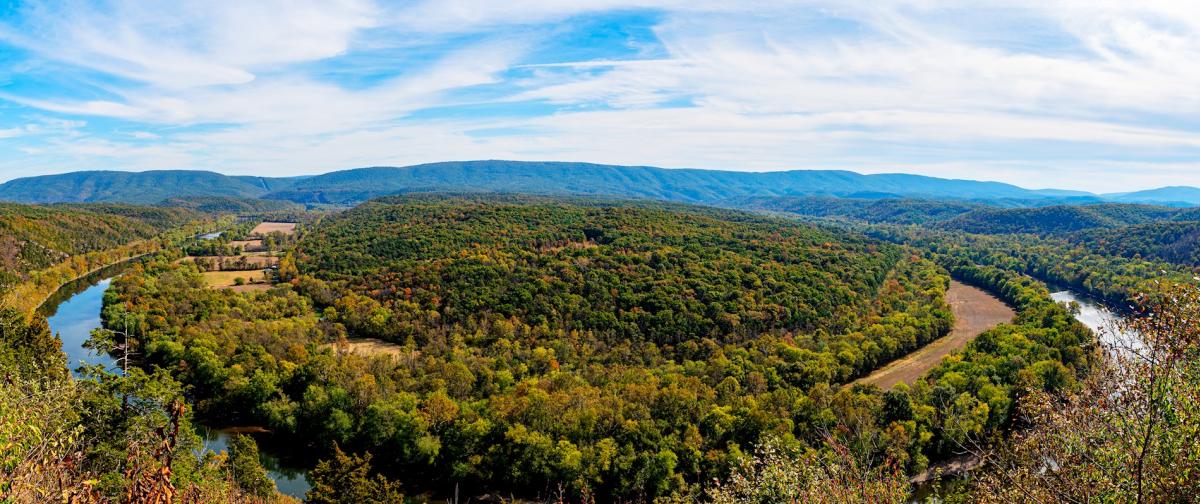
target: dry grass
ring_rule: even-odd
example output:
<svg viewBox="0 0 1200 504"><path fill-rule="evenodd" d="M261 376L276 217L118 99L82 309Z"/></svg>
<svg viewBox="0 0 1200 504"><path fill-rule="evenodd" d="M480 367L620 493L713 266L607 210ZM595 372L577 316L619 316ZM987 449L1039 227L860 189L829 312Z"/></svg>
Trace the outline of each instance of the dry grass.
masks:
<svg viewBox="0 0 1200 504"><path fill-rule="evenodd" d="M946 299L952 310L955 320L954 326L949 334L877 370L868 376L856 381L855 383L874 384L884 389L889 389L901 382L912 383L938 364L947 355L962 348L981 333L1002 323L1009 322L1015 315L1014 311L997 298L981 290L953 280L946 294Z"/></svg>
<svg viewBox="0 0 1200 504"><path fill-rule="evenodd" d="M254 283L259 283L269 287L264 271L258 270L250 271L218 271L202 273L205 281L210 288L219 288L234 287L236 278L243 278L247 284Z"/></svg>
<svg viewBox="0 0 1200 504"><path fill-rule="evenodd" d="M234 240L229 242L229 246L234 247L240 247L246 251L260 250L264 247L261 239L254 239L252 240Z"/></svg>
<svg viewBox="0 0 1200 504"><path fill-rule="evenodd" d="M297 226L297 223L269 222L262 222L250 231L252 235L264 235L271 232L279 232L290 235L294 233Z"/></svg>
<svg viewBox="0 0 1200 504"><path fill-rule="evenodd" d="M347 340L343 350L347 352L363 356L370 357L381 355L386 355L397 358L405 354L405 349L401 346L396 344L373 338L356 338ZM334 350L339 350L337 343L323 345Z"/></svg>

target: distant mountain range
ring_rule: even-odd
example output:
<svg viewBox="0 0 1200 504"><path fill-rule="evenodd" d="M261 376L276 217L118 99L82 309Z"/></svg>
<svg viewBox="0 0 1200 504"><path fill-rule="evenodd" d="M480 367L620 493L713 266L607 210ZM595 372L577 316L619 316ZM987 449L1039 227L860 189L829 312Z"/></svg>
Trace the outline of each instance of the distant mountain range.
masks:
<svg viewBox="0 0 1200 504"><path fill-rule="evenodd" d="M115 202L153 204L170 198L202 196L257 198L272 191L283 190L299 179L231 176L205 171L166 170L139 172L104 171L86 171L15 179L0 185L0 200L28 203L90 202Z"/></svg>
<svg viewBox="0 0 1200 504"><path fill-rule="evenodd" d="M1184 186L1172 186L1161 188L1134 192L1110 194L1104 196L1111 201L1137 203L1178 204L1200 205L1200 188Z"/></svg>
<svg viewBox="0 0 1200 504"><path fill-rule="evenodd" d="M311 204L351 204L382 195L425 191L486 192L510 192L647 198L694 203L718 203L742 198L792 196L818 196L871 199L896 198L919 198L1006 202L1004 206L1042 206L1048 204L1111 201L1187 205L1200 205L1200 188L1174 187L1131 193L1099 195L1078 191L1026 189L1005 183L940 178L906 174L866 175L848 171L808 170L757 173L714 170L682 169L558 162L468 161L425 164L406 167L378 167L343 170L310 177L275 178L225 175L204 171L152 171L142 172L92 171L22 178L0 184L0 200L28 203L94 202L156 203L174 197L228 197L269 199Z"/></svg>

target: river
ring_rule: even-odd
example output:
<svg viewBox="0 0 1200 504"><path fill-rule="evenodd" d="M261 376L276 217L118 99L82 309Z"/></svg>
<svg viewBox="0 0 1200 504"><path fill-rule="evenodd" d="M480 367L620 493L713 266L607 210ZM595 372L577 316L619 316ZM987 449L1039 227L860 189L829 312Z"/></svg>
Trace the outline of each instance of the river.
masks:
<svg viewBox="0 0 1200 504"><path fill-rule="evenodd" d="M47 317L51 331L59 334L72 371L82 363L103 365L115 370L116 360L107 354L95 352L84 346L92 330L101 327L100 315L104 294L113 279L126 265L122 264L106 269L62 286L38 311ZM1121 317L1099 301L1079 291L1067 289L1052 292L1052 298L1060 302L1075 302L1080 307L1075 317L1103 338L1111 334ZM261 462L281 493L302 499L310 487L304 468L290 466L265 450L260 450ZM204 439L205 449L217 452L227 449L231 434L224 430L200 425L198 430ZM918 492L917 499L921 499L923 492Z"/></svg>
<svg viewBox="0 0 1200 504"><path fill-rule="evenodd" d="M62 286L39 310L47 319L51 331L58 334L62 341L62 347L68 358L68 366L74 371L81 363L106 365L109 369L115 369L116 361L113 357L103 353L94 352L84 346L92 330L101 327L101 311L104 293L113 279L128 264L119 264ZM260 460L281 493L302 499L310 487L304 468L289 466L279 458L260 448ZM197 429L203 437L206 450L217 452L227 449L231 434L227 431L200 425Z"/></svg>
<svg viewBox="0 0 1200 504"><path fill-rule="evenodd" d="M1107 344L1124 343L1131 341L1120 329L1123 312L1111 309L1102 301L1079 290L1063 286L1050 285L1052 299L1061 303L1075 302L1079 308L1075 315L1076 319L1095 332L1100 341ZM944 484L957 476L947 476L948 480L928 480L917 484L908 501L911 504L939 501L932 499L939 497ZM965 458L960 461L972 468L977 466L972 459Z"/></svg>
<svg viewBox="0 0 1200 504"><path fill-rule="evenodd" d="M1076 319L1095 332L1100 342L1111 348L1132 344L1136 345L1137 339L1131 337L1122 330L1121 323L1124 311L1112 308L1101 300L1075 289L1052 286L1055 291L1050 294L1055 301L1068 303L1073 302L1077 304L1079 309L1075 314Z"/></svg>

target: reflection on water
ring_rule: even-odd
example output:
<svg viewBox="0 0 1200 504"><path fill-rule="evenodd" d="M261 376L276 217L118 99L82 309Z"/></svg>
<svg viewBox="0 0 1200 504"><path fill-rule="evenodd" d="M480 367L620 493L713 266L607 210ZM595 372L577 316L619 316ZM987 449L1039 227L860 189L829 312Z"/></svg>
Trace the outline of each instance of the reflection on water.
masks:
<svg viewBox="0 0 1200 504"><path fill-rule="evenodd" d="M1103 343L1112 346L1132 344L1136 346L1137 342L1136 338L1130 338L1128 334L1120 330L1124 313L1112 310L1102 302L1080 291L1068 289L1051 293L1051 297L1057 302L1076 303L1079 308L1074 317L1095 332ZM961 477L951 476L918 484L909 498L908 503L939 502L945 488L949 488L964 481Z"/></svg>
<svg viewBox="0 0 1200 504"><path fill-rule="evenodd" d="M45 315L51 331L58 334L62 341L62 348L68 359L68 364L72 371L81 364L102 364L111 370L117 370L116 361L112 356L85 348L84 343L89 339L92 330L101 327L101 311L103 304L103 296L115 275L119 274L129 263L123 263L64 285L41 306L38 312ZM310 487L304 469L288 466L275 457L260 450L260 459L281 492L301 499ZM204 438L206 447L213 451L227 450L230 435L225 432L202 427L197 429Z"/></svg>
<svg viewBox="0 0 1200 504"><path fill-rule="evenodd" d="M1064 290L1050 294L1054 300L1060 302L1075 302L1079 308L1074 317L1095 332L1102 343L1111 348L1127 348L1131 345L1137 346L1138 340L1122 329L1123 313L1111 309L1102 302L1081 292L1070 290Z"/></svg>
<svg viewBox="0 0 1200 504"><path fill-rule="evenodd" d="M47 321L52 332L57 333L62 341L62 348L68 358L68 367L73 371L82 364L102 364L109 370L116 370L116 360L106 353L94 351L85 347L84 343L89 339L92 330L101 326L100 313L103 295L111 282L111 278L106 278L87 288L54 307L54 311Z"/></svg>
<svg viewBox="0 0 1200 504"><path fill-rule="evenodd" d="M1075 318L1093 330L1102 330L1110 327L1121 318L1112 313L1108 308L1091 298L1069 290L1051 293L1051 297L1057 302L1073 302L1079 304L1079 311Z"/></svg>
<svg viewBox="0 0 1200 504"><path fill-rule="evenodd" d="M288 466L279 459L260 450L260 461L279 491L284 494L302 499L311 486L307 479L306 470ZM233 434L226 430L221 430L200 426L197 430L203 439L206 450L214 452L227 451L230 440Z"/></svg>

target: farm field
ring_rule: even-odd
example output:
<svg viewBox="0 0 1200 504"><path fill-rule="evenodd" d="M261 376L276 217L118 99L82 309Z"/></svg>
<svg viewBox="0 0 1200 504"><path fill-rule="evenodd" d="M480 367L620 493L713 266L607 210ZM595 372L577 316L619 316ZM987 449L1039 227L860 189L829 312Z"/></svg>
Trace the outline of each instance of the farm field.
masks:
<svg viewBox="0 0 1200 504"><path fill-rule="evenodd" d="M407 1L203 2L13 0L0 9L1 78L0 165L0 504L450 504L998 504L1023 503L1200 504L1200 168L1200 105L1187 62L1200 53L1200 2L755 2Z"/></svg>
<svg viewBox="0 0 1200 504"><path fill-rule="evenodd" d="M871 227L870 233L721 209L668 204L580 200L527 196L419 196L392 197L320 218L298 239L269 235L276 255L235 253L228 240L198 241L159 255L113 280L103 303L124 308L141 321L143 362L166 369L192 391L197 418L209 426L260 425L295 450L300 464L310 468L334 446L369 446L388 474L422 475L406 487L429 495L459 482L443 475L466 469L476 474L471 491L537 494L540 483L560 476L542 474L511 480L509 466L532 467L558 452L582 461L558 468L571 479L599 474L570 491L603 495L598 501L637 501L640 492L682 495L726 474L735 455L782 432L806 443L849 418L870 430L905 434L885 441L880 453L905 453L904 477L954 469L955 446L978 437L1002 438L1015 410L1010 398L1031 387L1053 393L1086 368L1087 330L1037 282L1023 276L1014 260L1050 256L1022 254L1020 247L1047 245L1027 236L1017 241L914 228ZM664 463L658 481L642 484L641 461ZM219 264L229 268L279 267L273 270L200 272ZM621 454L608 469L594 461L606 451ZM405 455L435 448L454 457ZM943 426L971 422L971 432L953 432ZM255 219L234 230L240 236L259 224Z"/></svg>
<svg viewBox="0 0 1200 504"><path fill-rule="evenodd" d="M250 271L215 271L202 273L203 278L208 286L215 289L236 287L235 278L243 278L248 285L253 283L268 286L264 272L260 270L252 270Z"/></svg>
<svg viewBox="0 0 1200 504"><path fill-rule="evenodd" d="M261 236L273 232L280 232L287 235L294 234L297 225L296 223L274 222L263 222L251 230L251 234Z"/></svg>
<svg viewBox="0 0 1200 504"><path fill-rule="evenodd" d="M987 330L1011 320L1015 315L1014 311L997 298L977 288L953 280L946 294L946 299L950 306L955 318L955 324L950 334L931 343L908 355L892 362L886 366L855 382L876 385L883 389L890 389L901 383L912 383L941 362L945 356L964 347L969 342Z"/></svg>

